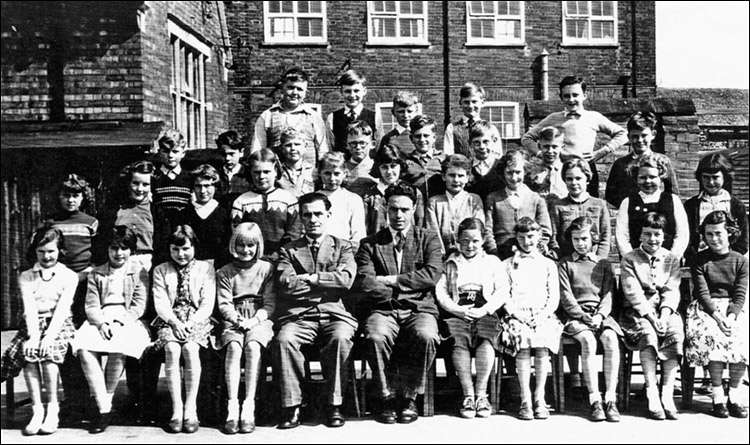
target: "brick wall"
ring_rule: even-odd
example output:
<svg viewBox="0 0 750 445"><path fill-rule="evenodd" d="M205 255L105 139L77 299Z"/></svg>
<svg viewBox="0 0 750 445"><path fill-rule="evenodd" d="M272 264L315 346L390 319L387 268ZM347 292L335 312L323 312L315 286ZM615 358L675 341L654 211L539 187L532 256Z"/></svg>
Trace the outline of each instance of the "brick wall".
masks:
<svg viewBox="0 0 750 445"><path fill-rule="evenodd" d="M235 69L231 73L230 87L233 91L231 125L250 137L257 116L273 102L273 82L288 68L300 66L312 75L307 102L322 103L324 115L341 106L338 92L333 86L342 65L349 59L351 67L365 74L369 81L367 104L391 101L394 90L410 89L421 97L425 112L442 121L446 119L445 64L449 65L450 96L446 101L453 117L460 114L457 104L458 91L464 82L471 80L484 85L488 91L488 100L525 102L534 98L534 82L532 68L543 48L549 51L551 95L555 95L556 83L567 74L584 76L591 85L590 98L622 97L622 77L631 75L632 59L632 8L635 8L638 33L636 47L647 54L637 56L639 94L650 94L655 88L655 49L653 43L655 28L654 2L618 2L618 32L620 43L617 47L560 47L562 32L562 2L548 1L525 2L525 45L514 47L466 47L466 2L448 1L446 15L443 2L428 1L428 47L403 47L371 46L367 44L367 2L327 2L328 45L272 45L264 43L263 2L226 2L228 27L233 43L240 43L234 50ZM443 42L444 23L448 25L448 42ZM448 58L444 56L446 43Z"/></svg>

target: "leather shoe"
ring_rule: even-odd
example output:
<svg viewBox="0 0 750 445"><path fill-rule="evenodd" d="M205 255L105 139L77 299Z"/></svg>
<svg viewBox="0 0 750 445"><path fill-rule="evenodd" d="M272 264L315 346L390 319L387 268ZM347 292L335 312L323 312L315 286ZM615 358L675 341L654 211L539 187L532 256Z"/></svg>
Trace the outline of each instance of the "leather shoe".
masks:
<svg viewBox="0 0 750 445"><path fill-rule="evenodd" d="M238 433L239 429L238 422L236 419L227 419L222 430L225 434L232 435Z"/></svg>
<svg viewBox="0 0 750 445"><path fill-rule="evenodd" d="M331 428L337 428L343 426L345 423L345 419L340 410L340 406L329 406L327 414L325 421L325 425Z"/></svg>
<svg viewBox="0 0 750 445"><path fill-rule="evenodd" d="M596 401L591 404L590 421L596 422L605 421L606 417L600 401Z"/></svg>
<svg viewBox="0 0 750 445"><path fill-rule="evenodd" d="M521 405L518 415L519 419L522 420L533 420L534 416L533 412L531 408L527 402L522 402Z"/></svg>
<svg viewBox="0 0 750 445"><path fill-rule="evenodd" d="M534 402L534 418L542 420L549 418L550 414L549 410L544 402L540 402L536 401L538 402Z"/></svg>
<svg viewBox="0 0 750 445"><path fill-rule="evenodd" d="M396 414L394 407L394 399L391 397L380 400L379 407L375 414L375 420L380 423L389 424L395 424L397 419Z"/></svg>
<svg viewBox="0 0 750 445"><path fill-rule="evenodd" d="M418 419L418 413L415 401L414 399L405 399L404 402L403 408L400 410L397 421L402 424L408 424L412 423Z"/></svg>
<svg viewBox="0 0 750 445"><path fill-rule="evenodd" d="M729 412L725 403L714 403L712 409L711 413L714 417L721 418L728 418L729 416Z"/></svg>
<svg viewBox="0 0 750 445"><path fill-rule="evenodd" d="M183 432L188 434L195 433L199 428L199 423L197 419L185 419L183 425Z"/></svg>
<svg viewBox="0 0 750 445"><path fill-rule="evenodd" d="M292 429L297 427L300 425L299 414L299 406L284 408L282 410L282 420L277 427L279 429Z"/></svg>
<svg viewBox="0 0 750 445"><path fill-rule="evenodd" d="M241 419L239 425L239 433L243 434L247 434L251 433L255 431L255 422L252 420Z"/></svg>
<svg viewBox="0 0 750 445"><path fill-rule="evenodd" d="M176 419L171 419L168 424L167 427L168 432L175 434L181 432L183 428L183 421L182 419L178 419L174 418Z"/></svg>
<svg viewBox="0 0 750 445"><path fill-rule="evenodd" d="M97 413L95 418L92 420L89 431L90 434L96 434L104 432L108 426L111 420L111 412L106 414Z"/></svg>
<svg viewBox="0 0 750 445"><path fill-rule="evenodd" d="M649 418L653 420L665 420L666 418L666 414L664 410L663 409L660 409L656 410L649 410L648 417Z"/></svg>
<svg viewBox="0 0 750 445"><path fill-rule="evenodd" d="M729 402L727 405L729 415L736 418L748 418L748 411L746 407L738 403Z"/></svg>
<svg viewBox="0 0 750 445"><path fill-rule="evenodd" d="M678 420L679 418L679 414L676 410L664 409L665 417L668 420Z"/></svg>
<svg viewBox="0 0 750 445"><path fill-rule="evenodd" d="M612 401L607 401L605 404L605 414L607 422L619 422L621 417L619 411L617 407L616 402Z"/></svg>

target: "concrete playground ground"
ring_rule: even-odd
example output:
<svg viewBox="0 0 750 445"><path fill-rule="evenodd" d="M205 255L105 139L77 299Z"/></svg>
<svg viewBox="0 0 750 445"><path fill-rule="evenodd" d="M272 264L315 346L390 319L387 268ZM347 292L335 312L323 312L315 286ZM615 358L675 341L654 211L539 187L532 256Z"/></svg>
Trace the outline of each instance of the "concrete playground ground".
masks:
<svg viewBox="0 0 750 445"><path fill-rule="evenodd" d="M689 409L681 408L681 396L676 394L676 404L682 410L678 421L654 421L646 418L646 402L641 390L643 384L642 375L634 375L630 409L624 412L620 423L593 423L588 420L588 409L584 394L568 389L566 414L555 413L547 420L521 421L516 418L518 403L512 398L502 403L500 412L486 419L461 419L457 414L460 393L441 386L445 379L439 378L435 385L437 390L435 416L427 418L423 417L411 425L383 425L376 422L369 415L360 419L349 417L343 428L329 429L314 415L303 418L303 425L295 429L283 431L276 429L272 418L260 424L253 434L226 436L216 426L203 426L194 434L167 434L160 424L138 425L125 413L128 397L125 379L120 382L115 398L115 413L111 426L101 435L89 435L85 423L65 424L53 435L25 437L20 433L32 414L28 404L19 407L12 418L8 415L6 386L2 385L2 404L0 434L2 444L21 443L25 444L147 443L313 443L318 444L351 443L632 443L748 443L750 432L748 419L717 419L710 416L711 401L708 396L696 394ZM157 393L153 395L169 414L169 398L162 370ZM21 400L29 397L23 379L20 375L15 381L15 400ZM6 348L13 333L2 332L2 351ZM747 400L748 386L743 384L742 389ZM438 365L438 377L445 371ZM263 406L258 406L258 412L266 411ZM552 402L551 391L546 400Z"/></svg>

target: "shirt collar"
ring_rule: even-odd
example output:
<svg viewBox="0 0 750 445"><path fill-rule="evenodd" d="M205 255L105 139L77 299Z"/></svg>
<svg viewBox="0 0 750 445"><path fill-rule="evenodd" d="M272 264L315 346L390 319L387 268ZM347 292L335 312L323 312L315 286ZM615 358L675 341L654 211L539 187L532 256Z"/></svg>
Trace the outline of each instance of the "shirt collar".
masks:
<svg viewBox="0 0 750 445"><path fill-rule="evenodd" d="M481 160L475 159L473 161L473 165L474 167L482 165L488 168L490 168L493 166L496 159L495 154L491 151L489 155L485 160Z"/></svg>
<svg viewBox="0 0 750 445"><path fill-rule="evenodd" d="M53 267L47 269L43 268L39 262L36 262L32 268L33 272L38 272L42 270L48 270L54 273L56 273L62 264L58 261Z"/></svg>
<svg viewBox="0 0 750 445"><path fill-rule="evenodd" d="M644 203L653 203L658 202L661 197L662 191L658 191L652 195L648 195L640 191L638 193Z"/></svg>
<svg viewBox="0 0 750 445"><path fill-rule="evenodd" d="M313 114L315 111L309 105L305 103L301 103L299 106L292 110L285 112L291 114L304 113L309 114ZM283 109L281 106L281 101L278 101L271 107L271 111L282 111Z"/></svg>
<svg viewBox="0 0 750 445"><path fill-rule="evenodd" d="M400 125L397 122L394 128L398 133L399 135L409 131L409 129Z"/></svg>
<svg viewBox="0 0 750 445"><path fill-rule="evenodd" d="M656 258L656 261L663 261L665 257L669 254L669 251L662 247L658 250L652 255L646 252L643 248L639 246L639 248L644 255L648 260L650 262L652 258Z"/></svg>
<svg viewBox="0 0 750 445"><path fill-rule="evenodd" d="M568 196L569 200L575 203L579 204L583 203L589 199L591 197L589 193L585 191L584 191L578 196L580 197L576 198L572 197L569 193Z"/></svg>
<svg viewBox="0 0 750 445"><path fill-rule="evenodd" d="M545 168L553 167L551 168L557 171L561 171L561 169L563 165L560 159L559 158L550 166L544 165Z"/></svg>
<svg viewBox="0 0 750 445"><path fill-rule="evenodd" d="M566 118L567 117L582 117L585 112L585 110L582 110L570 112L566 110L563 112Z"/></svg>
<svg viewBox="0 0 750 445"><path fill-rule="evenodd" d="M394 229L389 225L388 228L391 233L393 241L394 240L396 239L396 235L398 231ZM410 224L403 230L400 232L404 235L405 239L408 233L411 229L411 224Z"/></svg>
<svg viewBox="0 0 750 445"><path fill-rule="evenodd" d="M535 248L532 252L528 253L523 251L515 245L512 248L513 254L514 252L513 259L514 264L518 260L528 258L539 258L543 256L539 250Z"/></svg>
<svg viewBox="0 0 750 445"><path fill-rule="evenodd" d="M572 256L574 260L576 262L582 259L587 259L591 261L596 262L598 261L598 257L592 252L589 252L584 255L581 255L577 252L573 252Z"/></svg>
<svg viewBox="0 0 750 445"><path fill-rule="evenodd" d="M346 107L345 110L345 115L348 115L352 109L355 113L357 118L360 116L364 108L364 105L361 103L358 105L353 109Z"/></svg>
<svg viewBox="0 0 750 445"><path fill-rule="evenodd" d="M162 165L160 169L163 174L168 176L172 179L173 179L181 173L181 167L179 164L174 168L169 170L166 166Z"/></svg>
<svg viewBox="0 0 750 445"><path fill-rule="evenodd" d="M231 170L226 168L226 165L223 170L224 170L225 174L226 172L228 176L230 173L231 175L235 175L239 174L242 167L242 165L238 163Z"/></svg>
<svg viewBox="0 0 750 445"><path fill-rule="evenodd" d="M321 245L323 238L326 235L324 234L319 237L315 239L308 237L310 236L305 235L305 237L309 246L316 246L319 248Z"/></svg>
<svg viewBox="0 0 750 445"><path fill-rule="evenodd" d="M715 196L711 196L706 193L705 190L699 193L699 199L706 201L718 202L731 201L731 195L725 189L721 189L719 193Z"/></svg>
<svg viewBox="0 0 750 445"><path fill-rule="evenodd" d="M455 195L454 195L446 190L445 194L448 201L461 201L465 199L468 195L468 192L465 190L458 191L460 192Z"/></svg>

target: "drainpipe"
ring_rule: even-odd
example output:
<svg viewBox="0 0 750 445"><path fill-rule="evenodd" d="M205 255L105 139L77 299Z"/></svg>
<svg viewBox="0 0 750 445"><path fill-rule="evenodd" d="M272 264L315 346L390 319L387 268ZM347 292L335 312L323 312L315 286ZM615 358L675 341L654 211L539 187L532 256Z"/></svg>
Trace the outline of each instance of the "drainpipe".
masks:
<svg viewBox="0 0 750 445"><path fill-rule="evenodd" d="M451 94L450 87L450 47L449 18L449 10L448 6L449 2L442 2L443 12L443 59L444 65L443 69L444 81L444 129L450 121L450 111L451 113L450 98Z"/></svg>
<svg viewBox="0 0 750 445"><path fill-rule="evenodd" d="M548 63L548 58L549 54L545 48L541 53L541 91L542 95L541 99L544 101L549 101L549 77L548 70L549 72Z"/></svg>
<svg viewBox="0 0 750 445"><path fill-rule="evenodd" d="M631 1L631 52L632 56L631 69L632 93L632 97L635 98L637 97L637 76L636 78L637 70L637 50L636 17L636 9L637 1Z"/></svg>

